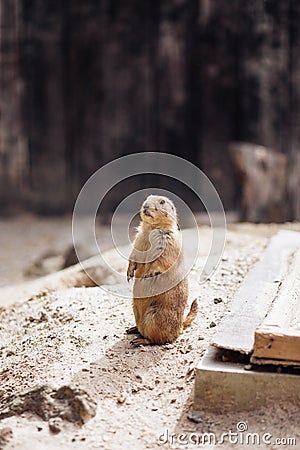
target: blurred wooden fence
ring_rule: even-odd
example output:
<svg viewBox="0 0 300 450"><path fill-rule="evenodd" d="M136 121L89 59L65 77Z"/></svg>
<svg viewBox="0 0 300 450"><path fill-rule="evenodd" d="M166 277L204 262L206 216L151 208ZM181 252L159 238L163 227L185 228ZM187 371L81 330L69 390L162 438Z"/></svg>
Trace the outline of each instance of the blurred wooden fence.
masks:
<svg viewBox="0 0 300 450"><path fill-rule="evenodd" d="M240 185L234 173L228 150L229 142L239 140L268 146L288 155L290 182L288 218L296 218L299 193L299 175L300 120L300 3L296 0L277 1L273 0L230 1L214 0L129 0L125 2L120 0L0 0L0 210L24 206L40 213L60 213L70 211L77 194L83 183L102 164L119 156L138 151L163 151L180 155L194 162L208 174L219 191L226 208L237 208L240 200ZM142 187L143 181L136 179L136 188Z"/></svg>

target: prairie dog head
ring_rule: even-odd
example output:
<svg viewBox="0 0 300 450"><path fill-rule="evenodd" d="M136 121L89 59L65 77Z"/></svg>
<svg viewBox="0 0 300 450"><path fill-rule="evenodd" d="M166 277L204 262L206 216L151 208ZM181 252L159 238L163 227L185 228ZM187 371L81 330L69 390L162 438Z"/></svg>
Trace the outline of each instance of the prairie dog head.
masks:
<svg viewBox="0 0 300 450"><path fill-rule="evenodd" d="M168 198L164 196L149 195L143 203L140 211L140 215L143 222L148 224L153 227L168 228L178 227L177 222L177 214L176 209L172 201Z"/></svg>

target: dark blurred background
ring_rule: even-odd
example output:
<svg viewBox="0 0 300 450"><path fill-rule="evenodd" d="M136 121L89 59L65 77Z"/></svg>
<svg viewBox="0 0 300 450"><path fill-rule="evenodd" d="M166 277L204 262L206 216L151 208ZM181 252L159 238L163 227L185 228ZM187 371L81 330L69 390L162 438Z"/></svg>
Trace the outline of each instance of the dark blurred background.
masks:
<svg viewBox="0 0 300 450"><path fill-rule="evenodd" d="M0 0L0 213L27 210L42 214L59 214L71 212L76 197L83 184L94 171L107 162L122 155L143 151L162 151L181 156L193 162L207 174L215 185L227 210L240 210L242 220L265 221L296 220L300 218L299 198L300 172L300 6L299 0L160 0ZM129 191L155 184L167 188L165 181L149 177L132 179ZM125 193L121 185L116 191Z"/></svg>

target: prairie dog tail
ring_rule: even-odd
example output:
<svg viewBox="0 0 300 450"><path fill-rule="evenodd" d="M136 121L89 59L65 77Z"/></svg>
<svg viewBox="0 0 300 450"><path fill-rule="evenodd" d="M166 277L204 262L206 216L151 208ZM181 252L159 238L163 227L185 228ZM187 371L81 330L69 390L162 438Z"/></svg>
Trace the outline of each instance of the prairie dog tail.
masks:
<svg viewBox="0 0 300 450"><path fill-rule="evenodd" d="M197 299L194 299L191 305L190 310L188 314L183 323L183 327L184 329L190 325L196 317L197 316L198 308L198 304Z"/></svg>

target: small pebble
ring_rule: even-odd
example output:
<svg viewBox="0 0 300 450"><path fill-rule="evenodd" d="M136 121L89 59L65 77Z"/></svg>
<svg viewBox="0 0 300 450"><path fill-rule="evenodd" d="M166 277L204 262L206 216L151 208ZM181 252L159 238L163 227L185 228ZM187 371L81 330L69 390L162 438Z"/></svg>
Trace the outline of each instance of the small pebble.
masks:
<svg viewBox="0 0 300 450"><path fill-rule="evenodd" d="M121 394L121 395L117 397L117 401L119 404L123 404L126 400L126 396L125 394Z"/></svg>
<svg viewBox="0 0 300 450"><path fill-rule="evenodd" d="M57 418L51 418L48 423L50 431L55 434L57 434L61 432L62 430L62 419L59 417L55 417Z"/></svg>
<svg viewBox="0 0 300 450"><path fill-rule="evenodd" d="M187 415L187 418L192 421L196 423L201 423L203 421L199 414L195 413L196 412L191 412L191 413Z"/></svg>

